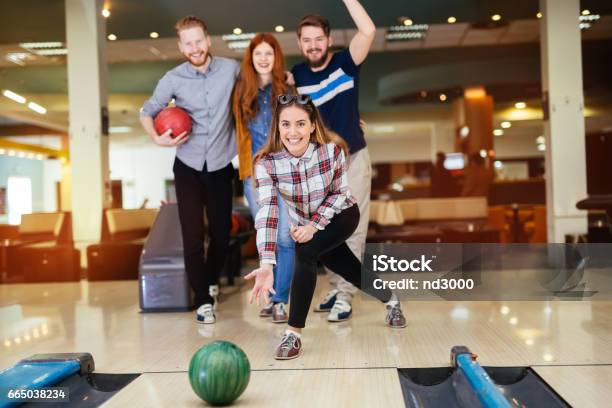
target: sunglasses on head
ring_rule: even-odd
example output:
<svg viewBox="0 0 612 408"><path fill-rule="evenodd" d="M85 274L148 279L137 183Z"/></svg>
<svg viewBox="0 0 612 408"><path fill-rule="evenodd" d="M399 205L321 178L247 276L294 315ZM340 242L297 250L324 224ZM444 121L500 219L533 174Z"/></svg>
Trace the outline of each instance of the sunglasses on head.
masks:
<svg viewBox="0 0 612 408"><path fill-rule="evenodd" d="M301 105L307 105L311 100L310 96L305 94L294 95L290 94L282 94L278 96L278 103L281 105L286 105L291 103L295 101L297 103Z"/></svg>

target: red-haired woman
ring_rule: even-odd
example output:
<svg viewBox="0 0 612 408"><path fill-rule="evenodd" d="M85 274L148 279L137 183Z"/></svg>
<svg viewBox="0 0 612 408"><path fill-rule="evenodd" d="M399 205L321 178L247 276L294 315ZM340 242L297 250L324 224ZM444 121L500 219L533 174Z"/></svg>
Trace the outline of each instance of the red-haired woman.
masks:
<svg viewBox="0 0 612 408"><path fill-rule="evenodd" d="M236 131L239 162L239 174L244 186L244 191L254 220L260 208L257 201L257 193L252 181L253 155L266 144L278 95L284 94L288 91L287 78L282 51L278 42L272 34L259 32L251 41L244 55L239 78L234 89L233 102L233 111L236 122ZM269 303L260 312L261 317L272 317L273 323L283 323L288 321L287 305L294 264L295 244L289 233L289 221L286 207L282 204L278 206L279 216L277 247L274 272L275 276L274 295Z"/></svg>

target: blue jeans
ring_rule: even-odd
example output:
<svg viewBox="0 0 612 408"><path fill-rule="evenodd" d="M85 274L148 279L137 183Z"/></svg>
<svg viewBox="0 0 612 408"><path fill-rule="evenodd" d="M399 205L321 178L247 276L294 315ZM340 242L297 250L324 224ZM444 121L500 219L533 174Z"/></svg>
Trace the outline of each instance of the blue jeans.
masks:
<svg viewBox="0 0 612 408"><path fill-rule="evenodd" d="M278 199L279 207L279 221L277 235L276 266L274 268L274 289L277 293L270 298L274 302L288 303L290 287L294 269L295 249L295 243L290 235L289 218L286 205L279 195ZM254 219L260 208L257 202L257 192L253 184L252 178L243 179L244 193L247 199L251 213Z"/></svg>

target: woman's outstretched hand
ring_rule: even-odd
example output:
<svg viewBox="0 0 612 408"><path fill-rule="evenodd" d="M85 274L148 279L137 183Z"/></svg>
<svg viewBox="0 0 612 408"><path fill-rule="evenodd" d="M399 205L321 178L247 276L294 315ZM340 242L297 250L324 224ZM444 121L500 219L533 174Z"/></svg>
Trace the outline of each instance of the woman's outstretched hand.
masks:
<svg viewBox="0 0 612 408"><path fill-rule="evenodd" d="M266 305L270 302L269 293L274 294L276 293L273 287L274 282L273 265L269 264L262 264L261 266L245 276L245 279L249 280L255 278L255 282L249 299L249 303L252 304L254 299L256 300L256 304L260 306L260 296L263 296Z"/></svg>

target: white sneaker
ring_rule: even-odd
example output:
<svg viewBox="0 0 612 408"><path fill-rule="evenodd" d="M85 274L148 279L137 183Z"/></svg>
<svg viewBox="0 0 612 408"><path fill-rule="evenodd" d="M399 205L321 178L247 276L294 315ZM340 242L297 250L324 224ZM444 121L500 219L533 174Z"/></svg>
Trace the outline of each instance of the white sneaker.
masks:
<svg viewBox="0 0 612 408"><path fill-rule="evenodd" d="M327 317L328 322L339 322L343 321L348 320L351 315L352 311L352 307L350 303L344 300L337 299Z"/></svg>
<svg viewBox="0 0 612 408"><path fill-rule="evenodd" d="M213 299L213 308L216 312L218 305L219 289L219 285L210 285L209 288L209 294Z"/></svg>
<svg viewBox="0 0 612 408"><path fill-rule="evenodd" d="M200 306L197 310L196 314L197 322L204 324L215 324L216 320L213 309L213 305L209 304L205 304Z"/></svg>
<svg viewBox="0 0 612 408"><path fill-rule="evenodd" d="M339 291L336 289L331 289L326 295L322 302L316 306L315 305L314 311L317 312L329 312L336 301Z"/></svg>

